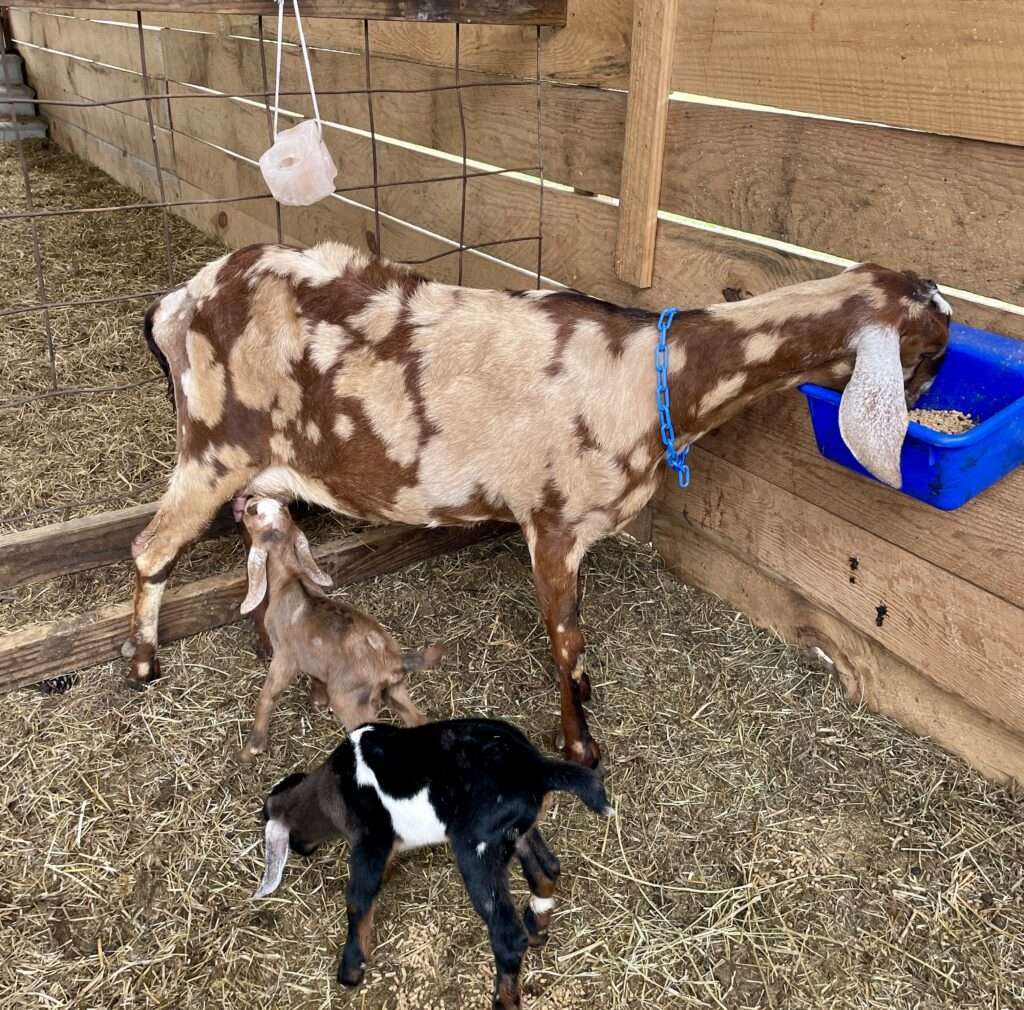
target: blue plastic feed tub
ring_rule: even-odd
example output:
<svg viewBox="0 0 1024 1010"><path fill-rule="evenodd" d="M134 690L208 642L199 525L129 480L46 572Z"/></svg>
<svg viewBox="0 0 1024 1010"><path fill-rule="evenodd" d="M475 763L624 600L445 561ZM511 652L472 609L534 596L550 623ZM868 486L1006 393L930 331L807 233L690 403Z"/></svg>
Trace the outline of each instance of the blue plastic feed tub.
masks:
<svg viewBox="0 0 1024 1010"><path fill-rule="evenodd" d="M954 435L935 431L911 421L902 453L902 492L943 510L957 509L1024 462L1024 342L954 323L951 327L948 350L931 389L914 405L918 408L962 411L980 423L969 431ZM838 414L841 394L811 383L799 387L806 394L818 449L827 458L862 475L871 476L856 460L840 436Z"/></svg>

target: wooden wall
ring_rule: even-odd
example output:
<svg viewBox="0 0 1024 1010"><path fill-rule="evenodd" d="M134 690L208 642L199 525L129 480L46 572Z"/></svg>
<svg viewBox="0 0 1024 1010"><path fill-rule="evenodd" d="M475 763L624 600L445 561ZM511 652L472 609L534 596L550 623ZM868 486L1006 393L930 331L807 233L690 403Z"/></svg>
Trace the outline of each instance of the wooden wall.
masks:
<svg viewBox="0 0 1024 1010"><path fill-rule="evenodd" d="M1024 29L1011 0L941 0L822 5L816 0L692 0L679 6L672 87L683 93L748 104L742 108L681 98L670 104L660 208L675 215L790 244L781 248L664 218L659 221L653 285L641 291L621 282L613 269L619 194L632 19L630 0L570 0L567 27L541 30L544 177L558 185L543 194L543 272L551 281L648 307L719 302L726 287L753 293L839 269L799 248L916 269L950 286L1018 307L1024 302ZM994 777L1024 777L1024 473L1019 472L960 511L945 515L832 466L817 455L801 398L789 395L759 406L694 449L694 486L684 493L666 484L653 509L653 540L679 576L724 597L792 641L819 647L832 658L851 695L937 740ZM11 10L11 24L35 89L50 99L102 99L141 93L136 31L125 12ZM263 192L255 160L267 144L266 113L259 105L192 99L163 102L157 131L167 197L180 200ZM262 90L260 47L252 15L146 15L147 62L161 92ZM375 129L397 142L379 145L383 181L451 174L462 143L457 105L451 92L377 98ZM46 107L54 138L146 196L158 194L144 106L110 108ZM521 167L536 165L536 88L472 88L463 94L470 158L489 165ZM459 229L459 184L431 183L382 191L383 253L404 260L436 255ZM430 87L453 82L454 31L451 26L379 21L371 27L375 87ZM491 177L471 180L465 234L471 244L535 232L540 192L529 180ZM487 82L532 78L537 68L534 29L467 25L460 34L465 79ZM362 87L361 23L314 19L306 24L319 89ZM374 225L369 192L301 211L284 209L284 235L302 243L333 235L363 244ZM260 202L180 209L197 226L236 245L274 235L274 205ZM468 284L525 287L536 264L536 243L524 242L465 258ZM328 142L341 162L340 186L370 182L369 144L362 133L331 129ZM953 298L958 319L1024 338L1024 312ZM324 96L325 117L365 131L365 97ZM304 88L300 59L288 50L283 87ZM455 256L428 265L433 275L453 280Z"/></svg>

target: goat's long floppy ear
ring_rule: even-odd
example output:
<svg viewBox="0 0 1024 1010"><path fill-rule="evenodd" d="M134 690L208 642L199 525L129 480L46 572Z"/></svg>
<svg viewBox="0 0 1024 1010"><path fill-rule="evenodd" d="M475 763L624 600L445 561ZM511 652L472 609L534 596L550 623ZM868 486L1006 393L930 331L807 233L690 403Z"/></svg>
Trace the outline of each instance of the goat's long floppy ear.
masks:
<svg viewBox="0 0 1024 1010"><path fill-rule="evenodd" d="M259 548L254 546L250 548L248 559L248 592L240 607L240 612L247 615L260 604L267 592L267 553Z"/></svg>
<svg viewBox="0 0 1024 1010"><path fill-rule="evenodd" d="M272 818L267 821L265 828L265 864L263 877L259 887L252 897L263 898L274 892L281 883L289 851L289 828L282 822Z"/></svg>
<svg viewBox="0 0 1024 1010"><path fill-rule="evenodd" d="M297 560L304 575L314 584L325 588L333 585L333 579L318 566L313 556L308 540L301 530L296 530L295 545Z"/></svg>
<svg viewBox="0 0 1024 1010"><path fill-rule="evenodd" d="M842 438L856 459L878 479L896 488L902 485L900 462L901 452L909 421L900 351L899 333L894 327L872 325L863 327L853 338L856 351L856 361L852 376L843 394L839 412L839 424Z"/></svg>

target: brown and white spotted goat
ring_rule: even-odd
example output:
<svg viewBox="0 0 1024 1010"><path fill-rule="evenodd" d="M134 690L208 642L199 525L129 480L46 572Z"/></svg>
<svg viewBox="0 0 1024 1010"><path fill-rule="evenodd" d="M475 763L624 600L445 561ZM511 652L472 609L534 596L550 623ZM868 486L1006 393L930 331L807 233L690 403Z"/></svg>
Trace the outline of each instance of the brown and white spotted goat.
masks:
<svg viewBox="0 0 1024 1010"><path fill-rule="evenodd" d="M518 522L531 552L538 599L559 673L562 723L567 757L596 764L600 751L588 732L583 709L591 690L580 661L584 646L578 620L578 571L589 546L627 524L650 499L663 472L655 394L656 315L568 292L472 290L435 282L342 245L325 244L306 250L270 244L245 248L216 261L149 308L146 338L169 374L178 415L178 459L157 514L133 545L137 574L131 677L140 683L158 675L156 652L159 599L178 553L205 528L219 506L238 492L298 498L363 519L423 525L468 524L494 519ZM681 443L691 443L762 396L809 380L846 387L841 412L843 437L859 460L883 480L898 485L900 451L908 421L907 406L932 378L947 341L949 308L931 281L865 264L836 276L677 315L669 336L670 388L675 427Z"/></svg>

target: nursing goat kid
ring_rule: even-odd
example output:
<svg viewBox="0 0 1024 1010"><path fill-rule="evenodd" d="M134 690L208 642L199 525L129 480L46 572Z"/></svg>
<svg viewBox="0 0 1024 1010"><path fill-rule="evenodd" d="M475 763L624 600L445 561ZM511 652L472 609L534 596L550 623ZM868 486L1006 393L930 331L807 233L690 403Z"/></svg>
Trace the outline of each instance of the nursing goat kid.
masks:
<svg viewBox="0 0 1024 1010"><path fill-rule="evenodd" d="M508 519L520 524L531 554L538 599L558 671L565 755L595 765L601 753L587 731L583 706L590 694L578 615L578 576L581 560L592 544L626 525L651 498L663 473L654 363L657 315L604 302L573 292L476 290L435 282L337 243L304 250L278 245L251 246L222 257L150 307L145 324L147 340L169 377L178 417L177 463L156 515L132 544L137 571L130 677L138 683L156 677L159 600L178 554L204 529L220 505L239 492L297 498L362 519L432 526ZM856 457L881 480L900 485L900 453L911 403L933 378L947 343L950 310L932 281L869 264L748 299L677 314L668 336L668 383L677 442L688 445L737 414L754 399L808 381L845 388L840 413L842 435Z"/></svg>
<svg viewBox="0 0 1024 1010"><path fill-rule="evenodd" d="M362 981L369 950L373 905L390 861L398 850L449 842L473 906L487 925L496 967L493 1007L508 1010L520 1007L519 969L527 946L539 946L545 941L561 866L540 832L538 820L548 792L571 792L591 810L606 816L612 812L598 772L542 756L517 728L497 720L465 719L437 722L408 730L375 723L357 729L312 774L292 773L275 786L265 801L265 870L256 898L269 895L280 885L289 851L308 856L323 843L343 837L348 841L350 871L347 889L348 937L337 971L337 981L352 987ZM507 867L516 854L532 894L521 922L509 893Z"/></svg>
<svg viewBox="0 0 1024 1010"><path fill-rule="evenodd" d="M241 752L245 761L266 750L270 717L279 697L301 672L313 678L310 692L317 703L327 704L345 728L351 730L374 719L385 699L406 726L420 725L426 721L411 699L405 685L405 674L434 667L445 653L437 642L420 651L402 652L391 635L377 621L344 602L326 597L323 591L333 580L317 566L306 538L292 520L286 506L271 497L245 501L241 514L250 545L248 556L248 592L239 610L246 615L265 602L264 627L272 653L269 673L262 688L253 725Z"/></svg>

